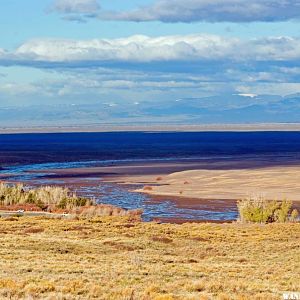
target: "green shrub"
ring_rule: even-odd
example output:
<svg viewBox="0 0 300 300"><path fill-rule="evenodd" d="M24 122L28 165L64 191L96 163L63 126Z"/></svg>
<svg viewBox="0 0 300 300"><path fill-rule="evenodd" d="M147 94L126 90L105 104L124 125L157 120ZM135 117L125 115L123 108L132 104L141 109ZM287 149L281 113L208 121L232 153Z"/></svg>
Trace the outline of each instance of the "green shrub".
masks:
<svg viewBox="0 0 300 300"><path fill-rule="evenodd" d="M57 206L58 208L65 209L67 205L67 198L62 198L64 199L61 199Z"/></svg>
<svg viewBox="0 0 300 300"><path fill-rule="evenodd" d="M293 202L285 200L283 201L270 201L261 197L259 198L250 198L239 201L238 204L239 218L241 222L260 223L269 223L278 222L283 223L289 221L292 217L291 213L292 203Z"/></svg>
<svg viewBox="0 0 300 300"><path fill-rule="evenodd" d="M294 209L291 213L291 214L290 218L292 222L298 221L297 220L299 217L299 213L297 209Z"/></svg>

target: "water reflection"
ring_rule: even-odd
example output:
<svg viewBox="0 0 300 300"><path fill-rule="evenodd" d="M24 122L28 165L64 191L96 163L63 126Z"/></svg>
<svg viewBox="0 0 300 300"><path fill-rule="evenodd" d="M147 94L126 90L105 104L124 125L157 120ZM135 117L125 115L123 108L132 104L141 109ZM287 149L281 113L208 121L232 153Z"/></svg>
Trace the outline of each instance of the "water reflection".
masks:
<svg viewBox="0 0 300 300"><path fill-rule="evenodd" d="M103 162L95 161L88 162L58 163L36 164L11 167L0 172L1 175L9 174L6 179L12 182L23 182L29 186L51 185L66 186L79 195L95 199L98 203L111 204L127 209L144 209L143 220L148 221L157 218L195 220L213 220L220 221L233 220L237 218L236 206L234 204L226 205L216 200L212 201L194 201L192 205L182 205L183 200L178 202L168 196L162 197L158 200L146 194L133 192L134 189L143 187L139 185L132 185L128 186L109 183L103 181L102 177L84 177L83 174L81 178L55 179L44 175L55 175L55 173L51 173L51 169L59 169L76 168L102 165L112 163L107 161Z"/></svg>

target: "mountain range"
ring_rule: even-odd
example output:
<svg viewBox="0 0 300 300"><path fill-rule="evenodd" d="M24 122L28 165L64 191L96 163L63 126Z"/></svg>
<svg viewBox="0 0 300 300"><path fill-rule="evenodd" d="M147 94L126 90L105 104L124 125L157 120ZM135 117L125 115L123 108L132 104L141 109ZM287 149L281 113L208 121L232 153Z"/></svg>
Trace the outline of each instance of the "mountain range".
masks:
<svg viewBox="0 0 300 300"><path fill-rule="evenodd" d="M187 98L168 100L161 102L155 101L141 102L137 99L131 102L117 101L103 102L88 104L37 105L31 106L12 106L0 107L0 127L21 126L49 126L56 125L104 124L125 125L130 124L134 125L143 124L243 124L254 123L296 123L300 122L300 93L285 96L273 95L237 94L216 95L208 97L196 98Z"/></svg>

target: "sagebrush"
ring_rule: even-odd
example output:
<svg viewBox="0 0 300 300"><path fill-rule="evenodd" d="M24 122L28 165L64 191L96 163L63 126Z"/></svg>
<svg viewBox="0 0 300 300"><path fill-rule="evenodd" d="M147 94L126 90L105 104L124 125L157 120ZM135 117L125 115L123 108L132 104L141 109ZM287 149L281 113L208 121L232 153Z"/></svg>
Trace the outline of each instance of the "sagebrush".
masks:
<svg viewBox="0 0 300 300"><path fill-rule="evenodd" d="M74 193L72 193L69 189L61 187L47 186L31 189L27 187L22 184L13 185L9 185L4 183L0 183L0 205L4 206L24 204L33 204L42 209L55 208L68 209L72 209L76 207L86 206L94 204L92 200L78 196Z"/></svg>
<svg viewBox="0 0 300 300"><path fill-rule="evenodd" d="M249 197L251 198L244 199L238 202L239 220L243 222L260 223L272 223L276 222L283 223L290 221L296 221L298 217L298 212L296 209L292 210L292 201L284 200L283 201L267 200L262 197L253 198Z"/></svg>
<svg viewBox="0 0 300 300"><path fill-rule="evenodd" d="M0 183L0 207L10 210L22 209L29 210L43 210L49 212L58 212L62 210L75 215L79 215L84 218L91 218L103 216L129 216L135 219L140 219L142 215L143 211L138 209L134 210L129 210L106 204L97 204L95 200L78 196L67 188L54 186L45 186L33 189L25 186L23 184L11 185L3 183Z"/></svg>

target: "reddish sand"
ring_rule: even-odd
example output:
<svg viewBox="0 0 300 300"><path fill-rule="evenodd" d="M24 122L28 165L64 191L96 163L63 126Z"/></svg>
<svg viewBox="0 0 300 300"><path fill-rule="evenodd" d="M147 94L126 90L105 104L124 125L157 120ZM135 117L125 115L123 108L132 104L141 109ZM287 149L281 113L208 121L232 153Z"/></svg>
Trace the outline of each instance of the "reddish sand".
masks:
<svg viewBox="0 0 300 300"><path fill-rule="evenodd" d="M263 196L269 199L283 199L287 198L294 201L300 201L300 167L296 163L291 161L285 165L278 164L273 166L274 162L262 161L257 161L245 160L239 161L189 161L167 162L134 163L104 167L96 167L53 170L49 171L45 170L45 178L57 179L67 182L71 180L77 179L78 184L88 178L99 179L110 182L129 185L143 184L144 188L137 191L155 195L181 197L195 199L221 199L236 200L251 196Z"/></svg>
<svg viewBox="0 0 300 300"><path fill-rule="evenodd" d="M300 187L299 183L300 175L300 167L267 167L258 169L225 170L198 170L184 171L170 174L162 177L158 182L154 177L146 176L139 176L124 178L123 180L129 183L144 182L147 186L137 191L155 195L159 195L194 198L201 199L242 199L248 197L264 196L267 199L287 199L295 201L300 201Z"/></svg>
<svg viewBox="0 0 300 300"><path fill-rule="evenodd" d="M266 158L255 158L257 159L214 160L216 159L196 160L167 161L125 163L103 167L94 167L51 170L43 170L45 182L49 179L58 180L63 185L70 186L76 190L76 186L91 186L98 182L104 181L126 185L141 185L149 188L141 188L138 192L146 193L151 196L151 203L165 201L166 197L178 207L186 209L203 209L207 208L211 211L223 211L235 209L237 200L251 196L264 196L268 199L276 199L281 200L285 198L294 201L295 208L300 208L300 168L299 161L288 160L281 163L280 159L270 161ZM157 221L171 221L167 218L161 218ZM171 219L181 224L183 220L176 220ZM40 169L37 173L41 173Z"/></svg>
<svg viewBox="0 0 300 300"><path fill-rule="evenodd" d="M19 204L17 205L7 205L9 206L1 205L0 207L0 211L16 211L20 210L29 211L41 211L43 210L35 205L31 204Z"/></svg>

